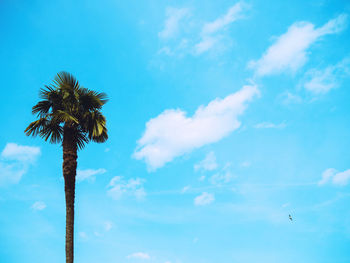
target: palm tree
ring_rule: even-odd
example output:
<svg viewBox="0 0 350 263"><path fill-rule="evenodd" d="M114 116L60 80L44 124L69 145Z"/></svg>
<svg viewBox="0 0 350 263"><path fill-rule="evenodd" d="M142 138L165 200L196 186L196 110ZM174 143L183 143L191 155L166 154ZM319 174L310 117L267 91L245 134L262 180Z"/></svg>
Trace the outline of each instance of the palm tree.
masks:
<svg viewBox="0 0 350 263"><path fill-rule="evenodd" d="M52 84L40 89L39 95L42 100L37 103L32 109L32 113L37 115L37 120L29 124L25 131L26 135L31 136L39 136L51 143L62 143L63 151L63 174L65 185L66 215L66 242L65 246L66 256L66 263L73 263L74 253L74 210L75 188L77 161L77 151L85 146L90 140L99 143L105 142L108 138L106 124L106 120L101 111L102 106L107 102L107 95L104 93L99 93L82 87L71 73L64 72L60 72L55 77Z"/></svg>

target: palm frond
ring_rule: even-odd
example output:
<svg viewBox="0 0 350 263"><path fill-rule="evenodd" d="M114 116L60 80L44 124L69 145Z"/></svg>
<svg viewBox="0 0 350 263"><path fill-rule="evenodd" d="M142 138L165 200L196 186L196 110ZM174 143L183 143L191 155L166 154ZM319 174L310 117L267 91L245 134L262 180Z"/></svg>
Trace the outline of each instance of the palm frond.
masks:
<svg viewBox="0 0 350 263"><path fill-rule="evenodd" d="M39 97L44 100L49 101L52 105L52 110L54 111L57 109L62 109L62 95L58 89L56 89L53 87L45 85L45 88L41 88L39 92Z"/></svg>
<svg viewBox="0 0 350 263"><path fill-rule="evenodd" d="M55 122L63 123L67 123L71 125L71 124L76 123L74 124L79 124L79 120L70 114L62 110L56 110L51 116L53 117L51 118L55 120Z"/></svg>
<svg viewBox="0 0 350 263"><path fill-rule="evenodd" d="M100 93L84 88L80 88L76 91L79 95L79 101L83 112L86 111L90 111L98 109L101 109L104 104L108 101L107 96L105 93Z"/></svg>
<svg viewBox="0 0 350 263"><path fill-rule="evenodd" d="M56 88L72 90L79 88L79 83L75 77L71 74L67 72L63 71L61 72L59 72L54 79L53 82Z"/></svg>
<svg viewBox="0 0 350 263"><path fill-rule="evenodd" d="M101 93L94 91L90 90L91 94L99 99L102 104L103 105L107 103L108 101L108 97L106 93L101 92Z"/></svg>
<svg viewBox="0 0 350 263"><path fill-rule="evenodd" d="M25 132L27 136L34 136L34 137L40 134L41 130L47 125L48 121L46 118L41 118L29 124L27 128L26 128L24 132Z"/></svg>
<svg viewBox="0 0 350 263"><path fill-rule="evenodd" d="M45 100L49 100L50 94L55 91L55 88L54 88L50 86L45 85L44 88L40 88L39 92L39 96L40 98Z"/></svg>
<svg viewBox="0 0 350 263"><path fill-rule="evenodd" d="M57 143L62 142L63 136L63 128L59 123L52 120L46 124L40 132L40 137L44 138L45 142L49 140L50 143Z"/></svg>
<svg viewBox="0 0 350 263"><path fill-rule="evenodd" d="M94 115L95 118L93 120L93 126L92 130L91 139L96 142L101 143L107 140L108 138L106 124L106 120L102 113L98 111L96 111Z"/></svg>
<svg viewBox="0 0 350 263"><path fill-rule="evenodd" d="M94 111L85 113L83 122L84 122L82 126L87 131L89 139L91 140L95 137L97 137L101 135L104 129L106 129L106 120L104 116L102 115L100 111L96 110Z"/></svg>
<svg viewBox="0 0 350 263"><path fill-rule="evenodd" d="M107 141L108 137L107 129L105 126L104 128L99 136L94 137L93 136L92 141L99 143L102 143L106 141Z"/></svg>
<svg viewBox="0 0 350 263"><path fill-rule="evenodd" d="M33 106L32 110L32 114L38 114L38 116L43 117L48 114L50 109L52 106L52 102L49 100L42 100L44 101L40 101L34 106Z"/></svg>
<svg viewBox="0 0 350 263"><path fill-rule="evenodd" d="M83 130L79 129L78 129L75 135L75 140L77 144L79 150L83 149L85 146L85 144L89 142L89 140L86 136L86 134Z"/></svg>

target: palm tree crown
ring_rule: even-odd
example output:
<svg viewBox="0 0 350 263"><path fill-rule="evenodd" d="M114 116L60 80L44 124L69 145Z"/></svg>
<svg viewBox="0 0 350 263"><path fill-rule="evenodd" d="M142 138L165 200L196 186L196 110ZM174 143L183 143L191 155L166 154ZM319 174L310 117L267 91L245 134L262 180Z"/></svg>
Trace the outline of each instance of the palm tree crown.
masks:
<svg viewBox="0 0 350 263"><path fill-rule="evenodd" d="M59 143L63 141L64 129L69 129L73 135L73 139L79 149L81 149L90 141L94 141L100 143L106 141L108 137L105 118L100 111L102 107L107 101L107 95L104 93L99 93L82 87L76 79L69 73L65 72L61 72L56 75L52 84L40 89L39 95L42 100L37 103L32 109L32 113L37 115L38 119L30 124L25 130L26 135L38 136L38 135L51 143Z"/></svg>

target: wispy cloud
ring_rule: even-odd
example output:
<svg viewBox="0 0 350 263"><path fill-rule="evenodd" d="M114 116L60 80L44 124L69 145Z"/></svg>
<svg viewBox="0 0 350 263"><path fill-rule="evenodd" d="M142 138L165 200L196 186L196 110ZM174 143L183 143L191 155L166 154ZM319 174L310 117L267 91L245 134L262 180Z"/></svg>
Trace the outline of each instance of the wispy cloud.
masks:
<svg viewBox="0 0 350 263"><path fill-rule="evenodd" d="M196 164L194 166L195 171L202 170L207 171L211 171L216 169L218 165L217 165L215 153L211 151L212 152L209 152L203 160Z"/></svg>
<svg viewBox="0 0 350 263"><path fill-rule="evenodd" d="M40 148L38 147L27 146L19 145L15 143L7 143L1 154L0 167L0 185L15 184L19 182L24 174L28 171L29 167L33 164L41 153Z"/></svg>
<svg viewBox="0 0 350 263"><path fill-rule="evenodd" d="M0 186L2 185L6 185L19 183L19 182L24 174L28 171L28 167L26 164L16 163L9 164L4 162L0 162Z"/></svg>
<svg viewBox="0 0 350 263"><path fill-rule="evenodd" d="M113 223L110 221L106 221L104 224L104 228L106 232L107 230L107 232L111 230L113 227Z"/></svg>
<svg viewBox="0 0 350 263"><path fill-rule="evenodd" d="M79 236L80 240L85 241L89 240L88 239L88 236L86 232L81 231L80 233L79 231Z"/></svg>
<svg viewBox="0 0 350 263"><path fill-rule="evenodd" d="M342 172L338 172L337 170L333 168L329 168L324 171L322 175L322 178L318 183L320 186L330 182L335 185L340 186L344 186L348 184L350 180L350 169L346 170Z"/></svg>
<svg viewBox="0 0 350 263"><path fill-rule="evenodd" d="M206 176L204 175L201 176L197 179L200 181L204 181L206 178Z"/></svg>
<svg viewBox="0 0 350 263"><path fill-rule="evenodd" d="M304 88L308 91L315 95L323 94L327 93L331 90L338 87L341 80L346 76L350 75L349 65L350 65L350 58L345 58L340 62L334 65L331 65L325 68L320 70L316 69L311 69L305 73L306 79L303 84Z"/></svg>
<svg viewBox="0 0 350 263"><path fill-rule="evenodd" d="M242 2L239 2L234 5L230 7L225 15L221 16L215 20L211 22L205 23L202 29L201 34L201 41L195 45L194 50L195 48L195 54L199 55L207 51L213 47L219 42L222 37L221 32L226 29L229 25L235 21L243 18L244 17L243 13L246 9L247 5Z"/></svg>
<svg viewBox="0 0 350 263"><path fill-rule="evenodd" d="M321 27L317 28L311 23L307 22L297 22L290 26L285 34L278 37L274 44L267 49L267 50L259 60L250 62L249 67L255 70L256 75L261 76L274 74L288 71L290 72L294 72L304 65L307 60L307 51L309 47L323 36L340 32L346 27L347 21L347 15L343 14L329 21Z"/></svg>
<svg viewBox="0 0 350 263"><path fill-rule="evenodd" d="M207 35L215 33L221 30L233 22L244 17L242 13L244 10L246 6L243 2L239 2L229 8L226 14L216 19L215 21L207 23L203 26L202 33L203 35Z"/></svg>
<svg viewBox="0 0 350 263"><path fill-rule="evenodd" d="M158 36L163 39L166 39L174 37L178 33L181 20L182 20L187 16L189 16L190 12L188 8L178 8L168 7L166 10L166 18L164 27L162 31L158 33Z"/></svg>
<svg viewBox="0 0 350 263"><path fill-rule="evenodd" d="M230 171L225 169L226 170L221 171L217 173L216 173L210 177L209 182L214 185L219 186L226 184L230 182L235 178L234 174Z"/></svg>
<svg viewBox="0 0 350 263"><path fill-rule="evenodd" d="M281 103L287 105L294 104L298 104L302 102L303 100L299 95L291 93L292 92L286 91L279 95L279 96Z"/></svg>
<svg viewBox="0 0 350 263"><path fill-rule="evenodd" d="M40 210L38 211L43 210L46 208L46 204L45 203L41 201L38 201L36 202L30 207L34 210Z"/></svg>
<svg viewBox="0 0 350 263"><path fill-rule="evenodd" d="M138 252L131 254L126 257L129 259L138 259L149 260L151 258L149 254L147 253L141 252Z"/></svg>
<svg viewBox="0 0 350 263"><path fill-rule="evenodd" d="M185 193L192 187L188 186L184 186L182 190L181 189L181 193Z"/></svg>
<svg viewBox="0 0 350 263"><path fill-rule="evenodd" d="M325 207L333 205L337 202L341 200L349 197L350 195L349 193L339 193L339 192L335 195L336 196L332 198L317 204L313 206L313 209L317 209L316 210L325 208Z"/></svg>
<svg viewBox="0 0 350 263"><path fill-rule="evenodd" d="M105 221L100 224L102 225L100 225L98 230L93 231L93 234L97 237L101 237L106 233L110 231L111 231L114 226L114 223L111 221Z"/></svg>
<svg viewBox="0 0 350 263"><path fill-rule="evenodd" d="M209 50L213 47L218 43L221 37L219 36L213 37L209 36L205 36L200 42L195 45L194 49L194 53L197 55L201 54Z"/></svg>
<svg viewBox="0 0 350 263"><path fill-rule="evenodd" d="M286 127L286 123L284 122L279 123L275 124L277 123L265 122L261 122L263 123L259 123L254 126L254 128L261 129L282 129Z"/></svg>
<svg viewBox="0 0 350 263"><path fill-rule="evenodd" d="M337 171L333 168L328 168L330 169L326 169L322 174L322 178L318 183L318 185L323 185L330 181L330 180L334 175L336 172Z"/></svg>
<svg viewBox="0 0 350 263"><path fill-rule="evenodd" d="M251 101L259 92L256 86L244 86L241 90L228 96L223 99L216 99L212 101L206 106L200 106L192 117L187 117L185 112L179 109L166 110L157 117L150 120L146 123L146 129L141 139L137 142L138 146L133 156L136 159L145 161L150 171L155 170L163 166L168 162L172 161L176 157L180 156L204 145L216 142L227 136L233 131L239 128L241 124L237 117L243 113L247 106L247 102Z"/></svg>
<svg viewBox="0 0 350 263"><path fill-rule="evenodd" d="M195 196L194 203L197 206L201 206L208 205L214 202L215 198L214 195L206 192L203 192L202 194L196 197Z"/></svg>
<svg viewBox="0 0 350 263"><path fill-rule="evenodd" d="M241 167L245 167L246 168L251 166L251 162L249 161L245 161L241 163Z"/></svg>
<svg viewBox="0 0 350 263"><path fill-rule="evenodd" d="M176 56L179 57L190 54L196 56L203 54L211 50L220 51L225 50L231 45L231 37L227 34L227 30L231 24L240 19L244 18L248 5L241 1L228 8L227 12L212 21L199 23L197 19L191 15L189 8L176 8L168 7L166 10L166 19L164 28L158 35L162 42L167 41L167 43L158 51L158 55ZM169 39L176 40L170 43Z"/></svg>
<svg viewBox="0 0 350 263"><path fill-rule="evenodd" d="M129 195L133 196L137 199L139 200L143 199L146 195L143 185L145 181L144 179L138 178L132 178L128 180L124 180L122 176L116 176L111 179L111 180L108 186L108 189L107 194L112 197L112 198L117 200L121 198L122 198L123 195Z"/></svg>
<svg viewBox="0 0 350 263"><path fill-rule="evenodd" d="M285 208L290 206L290 203L284 203L283 205L282 203L282 208Z"/></svg>
<svg viewBox="0 0 350 263"><path fill-rule="evenodd" d="M208 180L212 185L221 187L222 186L227 184L231 182L236 176L232 173L231 168L232 164L230 163L226 163L221 169L211 176Z"/></svg>
<svg viewBox="0 0 350 263"><path fill-rule="evenodd" d="M350 179L350 169L347 170L342 172L340 172L336 173L333 178L332 183L333 181L333 184L341 186L347 185Z"/></svg>
<svg viewBox="0 0 350 263"><path fill-rule="evenodd" d="M77 170L77 181L81 181L79 182L86 180L90 181L94 181L95 179L95 175L103 174L107 172L108 171L102 168L101 168L99 169L95 169L97 170L91 169L81 170Z"/></svg>

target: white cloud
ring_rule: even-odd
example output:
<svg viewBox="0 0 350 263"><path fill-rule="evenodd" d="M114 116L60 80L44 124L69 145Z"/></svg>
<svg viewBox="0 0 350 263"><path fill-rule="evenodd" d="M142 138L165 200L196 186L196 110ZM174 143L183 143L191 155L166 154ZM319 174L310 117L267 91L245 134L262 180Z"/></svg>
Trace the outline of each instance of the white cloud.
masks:
<svg viewBox="0 0 350 263"><path fill-rule="evenodd" d="M149 256L149 254L142 252L138 252L131 254L126 257L129 259L139 259L148 260L152 257Z"/></svg>
<svg viewBox="0 0 350 263"><path fill-rule="evenodd" d="M247 9L248 5L241 1L230 7L225 14L210 22L206 22L198 29L195 25L199 23L194 19L189 19L191 16L189 8L174 8L168 7L166 10L166 19L164 29L157 35L163 40L168 40L177 36L182 38L181 42L172 43L169 47L169 42L158 51L158 55L163 54L169 56L174 56L181 57L188 54L195 55L199 55L208 51L214 48L216 52L226 50L231 44L231 38L227 33L227 29L234 21L244 18L243 12ZM183 31L181 35L179 33L181 28Z"/></svg>
<svg viewBox="0 0 350 263"><path fill-rule="evenodd" d="M4 162L0 162L0 185L6 185L19 183L19 182L24 174L26 173L28 169L27 165L24 165L20 163L13 163L9 164Z"/></svg>
<svg viewBox="0 0 350 263"><path fill-rule="evenodd" d="M180 42L176 44L172 45L166 45L159 49L157 53L158 55L162 55L163 54L169 56L174 56L178 58L181 58L189 53L189 49L188 49L190 44L190 40L186 38L182 38Z"/></svg>
<svg viewBox="0 0 350 263"><path fill-rule="evenodd" d="M111 180L108 186L108 192L107 190L108 195L117 200L121 198L124 195L131 195L140 200L144 198L146 195L146 193L143 187L144 179L138 178L134 179L132 178L126 181L120 176L116 176L111 179Z"/></svg>
<svg viewBox="0 0 350 263"><path fill-rule="evenodd" d="M203 37L201 41L195 45L194 50L195 48L195 54L199 55L207 51L212 48L215 44L219 42L219 38L218 37L214 37L206 36L204 37Z"/></svg>
<svg viewBox="0 0 350 263"><path fill-rule="evenodd" d="M230 182L236 177L229 171L225 170L217 173L210 177L209 181L211 184L219 186Z"/></svg>
<svg viewBox="0 0 350 263"><path fill-rule="evenodd" d="M341 186L343 186L347 185L350 179L350 169L347 170L343 172L336 173L333 178L333 184Z"/></svg>
<svg viewBox="0 0 350 263"><path fill-rule="evenodd" d="M184 193L188 191L191 187L190 186L186 186L182 188L184 189L181 190L181 193Z"/></svg>
<svg viewBox="0 0 350 263"><path fill-rule="evenodd" d="M194 203L197 206L202 206L211 204L215 199L214 195L206 192L203 192L202 194L196 197L195 196Z"/></svg>
<svg viewBox="0 0 350 263"><path fill-rule="evenodd" d="M209 50L219 42L222 37L219 32L223 31L229 25L235 21L243 18L243 12L246 6L243 2L239 2L229 8L226 14L222 16L211 22L206 23L203 27L201 33L201 41L195 45L194 50L195 48L195 54L201 54Z"/></svg>
<svg viewBox="0 0 350 263"><path fill-rule="evenodd" d="M45 203L41 201L38 201L36 202L30 207L34 210L44 210L46 208L46 204Z"/></svg>
<svg viewBox="0 0 350 263"><path fill-rule="evenodd" d="M223 168L222 168L208 179L209 182L213 185L217 186L221 186L224 184L226 184L232 181L235 177L231 171L230 167L233 165L229 162L228 163L227 162Z"/></svg>
<svg viewBox="0 0 350 263"><path fill-rule="evenodd" d="M88 240L88 234L87 236L86 232L79 232L79 236L81 240L85 241Z"/></svg>
<svg viewBox="0 0 350 263"><path fill-rule="evenodd" d="M146 194L146 193L143 187L142 187L140 188L139 188L135 190L134 191L134 195L136 199L141 200L145 198Z"/></svg>
<svg viewBox="0 0 350 263"><path fill-rule="evenodd" d="M318 185L323 185L327 183L334 175L337 171L335 169L331 168L330 168L326 170L322 173L322 178L318 183Z"/></svg>
<svg viewBox="0 0 350 263"><path fill-rule="evenodd" d="M106 173L107 171L104 169L101 168L96 170L91 169L81 170L77 170L77 181L82 181L86 180L93 181L95 180L95 175L102 174Z"/></svg>
<svg viewBox="0 0 350 263"><path fill-rule="evenodd" d="M268 49L259 60L250 62L248 67L255 69L255 73L259 76L269 75L286 71L294 72L304 65L307 60L307 49L315 42L325 35L338 33L345 28L347 20L347 15L342 14L327 23L321 27L315 28L313 24L308 22L297 22L288 28L288 31L284 34L277 38L276 42L271 46Z"/></svg>
<svg viewBox="0 0 350 263"><path fill-rule="evenodd" d="M40 154L40 148L38 147L25 146L19 145L15 143L7 143L1 154L1 158L2 157L9 160L22 161L26 161L31 162L35 161Z"/></svg>
<svg viewBox="0 0 350 263"><path fill-rule="evenodd" d="M302 102L302 98L299 96L288 91L287 91L280 94L281 102L286 105L293 104L297 104Z"/></svg>
<svg viewBox="0 0 350 263"><path fill-rule="evenodd" d="M197 179L200 181L204 181L206 178L206 176L204 175L201 176Z"/></svg>
<svg viewBox="0 0 350 263"><path fill-rule="evenodd" d="M342 77L350 74L349 68L350 60L348 57L335 65L331 65L322 70L312 69L308 71L305 75L307 79L303 85L305 88L307 90L315 95L324 94L337 87L338 87L340 81Z"/></svg>
<svg viewBox="0 0 350 263"><path fill-rule="evenodd" d="M39 147L24 146L13 143L7 143L5 147L1 153L0 170L0 185L4 185L13 184L19 183L22 177L28 170L30 165L34 163L41 152Z"/></svg>
<svg viewBox="0 0 350 263"><path fill-rule="evenodd" d="M250 167L251 166L251 162L247 161L245 161L241 163L241 166L247 168L245 167Z"/></svg>
<svg viewBox="0 0 350 263"><path fill-rule="evenodd" d="M101 237L102 236L100 232L96 231L94 231L94 235L97 237Z"/></svg>
<svg viewBox="0 0 350 263"><path fill-rule="evenodd" d="M178 33L180 21L190 14L189 9L185 8L178 8L168 7L166 10L166 19L164 29L160 32L158 34L159 37L163 39L167 39L173 37Z"/></svg>
<svg viewBox="0 0 350 263"><path fill-rule="evenodd" d="M201 170L210 171L215 170L217 167L218 166L216 162L216 158L215 153L211 151L206 155L205 159L194 165L195 172L196 171Z"/></svg>
<svg viewBox="0 0 350 263"><path fill-rule="evenodd" d="M322 179L318 182L319 185L323 185L331 181L334 185L340 186L344 186L347 185L350 180L350 169L346 170L342 172L338 172L337 170L333 168L328 168L330 169L325 170L322 175Z"/></svg>
<svg viewBox="0 0 350 263"><path fill-rule="evenodd" d="M242 13L245 7L245 5L243 2L239 2L229 8L226 14L216 19L215 21L207 23L203 26L202 33L203 35L207 35L215 33L221 30L226 27L226 26L239 19L243 18L243 14Z"/></svg>
<svg viewBox="0 0 350 263"><path fill-rule="evenodd" d="M307 72L307 75L309 75L311 79L304 84L305 89L315 94L327 93L330 90L336 87L336 79L333 73L333 67L330 66L323 70L316 70L314 69Z"/></svg>
<svg viewBox="0 0 350 263"><path fill-rule="evenodd" d="M105 231L107 231L107 232L111 230L113 226L113 223L109 221L106 221L104 224Z"/></svg>
<svg viewBox="0 0 350 263"><path fill-rule="evenodd" d="M146 124L146 129L142 137L137 142L138 145L133 157L139 160L144 160L151 171L161 167L175 158L207 144L216 142L227 136L233 131L239 128L241 124L237 117L243 113L247 106L247 102L251 101L259 92L256 86L244 86L241 90L228 96L223 99L216 99L212 101L206 106L200 106L196 111L192 117L187 117L185 112L179 109L175 109L166 110L155 118L149 120Z"/></svg>
<svg viewBox="0 0 350 263"><path fill-rule="evenodd" d="M269 122L261 122L263 123L259 123L254 126L255 128L260 129L266 129L270 128L275 129L282 129L286 127L286 123L284 122L277 124Z"/></svg>
<svg viewBox="0 0 350 263"><path fill-rule="evenodd" d="M170 56L174 55L174 53L169 46L165 46L161 48L158 52L158 54L164 54Z"/></svg>

